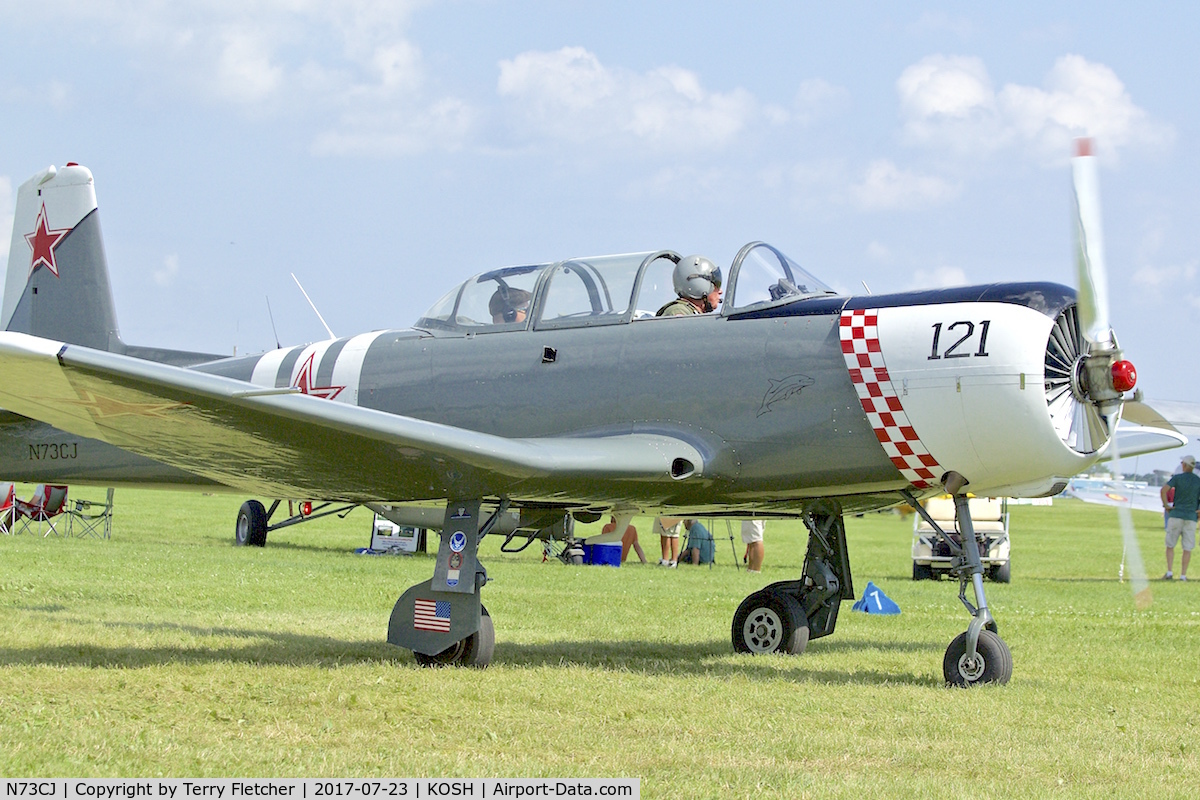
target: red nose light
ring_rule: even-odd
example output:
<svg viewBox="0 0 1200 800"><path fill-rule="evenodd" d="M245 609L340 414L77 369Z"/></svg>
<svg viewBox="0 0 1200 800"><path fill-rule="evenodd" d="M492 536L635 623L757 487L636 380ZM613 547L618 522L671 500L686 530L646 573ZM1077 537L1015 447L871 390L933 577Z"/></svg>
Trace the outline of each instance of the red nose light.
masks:
<svg viewBox="0 0 1200 800"><path fill-rule="evenodd" d="M1124 393L1132 390L1136 384L1137 378L1136 368L1131 362L1124 360L1120 360L1113 364L1111 370L1113 381L1113 386L1116 391Z"/></svg>
<svg viewBox="0 0 1200 800"><path fill-rule="evenodd" d="M302 516L310 516L312 512L312 503L308 501L305 501L300 504L300 511Z"/></svg>

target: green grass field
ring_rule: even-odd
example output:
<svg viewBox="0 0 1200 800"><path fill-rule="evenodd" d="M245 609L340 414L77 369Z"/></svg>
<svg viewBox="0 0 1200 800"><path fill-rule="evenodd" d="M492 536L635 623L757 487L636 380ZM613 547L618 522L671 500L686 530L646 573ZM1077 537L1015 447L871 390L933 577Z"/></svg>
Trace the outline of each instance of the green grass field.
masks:
<svg viewBox="0 0 1200 800"><path fill-rule="evenodd" d="M1128 586L1115 580L1122 550L1114 512L1069 501L1046 507L1012 507L1013 583L989 587L989 599L1015 662L1011 684L963 690L942 685L942 651L968 623L954 584L910 581L911 523L888 513L846 520L856 589L872 580L901 605L902 616L853 614L844 604L835 635L812 642L802 657L733 655L728 628L736 605L753 589L799 575L805 538L799 523L769 523L763 574L735 570L730 543L719 538L716 568L567 567L533 552L504 556L491 536L481 550L493 580L483 594L498 631L494 662L488 670L424 669L384 640L392 604L407 587L432 575L433 557L368 557L352 553L369 542L370 515L363 510L274 533L265 550L231 546L238 497L118 490L112 541L0 536L0 770L4 776L140 776L639 777L644 797L1194 797L1200 789L1200 583L1154 582L1154 606L1136 613ZM1150 574L1163 571L1161 527L1156 515L1134 513ZM643 545L655 561L658 548L647 519L638 519Z"/></svg>

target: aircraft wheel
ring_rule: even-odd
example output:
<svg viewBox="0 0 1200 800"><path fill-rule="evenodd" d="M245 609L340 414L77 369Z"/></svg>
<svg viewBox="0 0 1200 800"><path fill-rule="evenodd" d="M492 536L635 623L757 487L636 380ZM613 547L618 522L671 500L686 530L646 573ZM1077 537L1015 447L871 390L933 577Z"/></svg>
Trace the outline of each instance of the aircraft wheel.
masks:
<svg viewBox="0 0 1200 800"><path fill-rule="evenodd" d="M419 665L429 667L454 666L466 666L482 669L488 666L494 653L495 640L493 623L486 608L481 608L480 630L433 656L413 652Z"/></svg>
<svg viewBox="0 0 1200 800"><path fill-rule="evenodd" d="M748 596L739 606L734 616L731 630L733 646L736 652L757 654L779 652L797 656L805 650L809 636L808 621L798 600L792 596L767 590L761 590Z"/></svg>
<svg viewBox="0 0 1200 800"><path fill-rule="evenodd" d="M980 631L977 647L977 655L973 662L966 659L966 631L959 635L951 642L945 654L943 666L946 683L956 686L970 686L988 683L1006 684L1011 677L1012 671L1012 656L1006 644L993 632L987 629Z"/></svg>
<svg viewBox="0 0 1200 800"><path fill-rule="evenodd" d="M1007 561L1002 564L994 565L989 569L989 576L992 581L999 583L1010 583L1011 579L1011 562Z"/></svg>
<svg viewBox="0 0 1200 800"><path fill-rule="evenodd" d="M933 574L931 565L927 564L920 564L913 561L912 572L912 578L914 581L925 580L933 580Z"/></svg>
<svg viewBox="0 0 1200 800"><path fill-rule="evenodd" d="M242 504L238 514L235 530L235 546L249 546L264 547L267 539L267 516L265 508L258 500L249 500Z"/></svg>

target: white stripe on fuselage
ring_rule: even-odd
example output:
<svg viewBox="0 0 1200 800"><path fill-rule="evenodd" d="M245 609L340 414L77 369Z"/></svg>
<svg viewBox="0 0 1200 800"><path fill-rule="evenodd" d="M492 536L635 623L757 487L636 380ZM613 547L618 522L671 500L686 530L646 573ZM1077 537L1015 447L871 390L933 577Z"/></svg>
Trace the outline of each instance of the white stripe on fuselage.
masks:
<svg viewBox="0 0 1200 800"><path fill-rule="evenodd" d="M251 383L270 388L274 388L280 365L292 348L280 348L264 354L255 365L251 378Z"/></svg>
<svg viewBox="0 0 1200 800"><path fill-rule="evenodd" d="M365 356L370 346L384 331L370 332L351 337L339 354L335 363L331 380L332 385L347 387L335 399L339 401L357 405L362 370Z"/></svg>
<svg viewBox="0 0 1200 800"><path fill-rule="evenodd" d="M374 331L349 338L337 355L329 382L332 387L345 387L332 398L336 401L357 405L362 370L366 353L372 344L384 331ZM292 364L288 385L295 386L303 369L311 357L312 361L309 378L311 388L318 388L312 382L316 381L324 359L330 347L340 340L326 340L305 346ZM257 385L273 388L282 363L295 348L273 350L263 355L253 369L251 382Z"/></svg>

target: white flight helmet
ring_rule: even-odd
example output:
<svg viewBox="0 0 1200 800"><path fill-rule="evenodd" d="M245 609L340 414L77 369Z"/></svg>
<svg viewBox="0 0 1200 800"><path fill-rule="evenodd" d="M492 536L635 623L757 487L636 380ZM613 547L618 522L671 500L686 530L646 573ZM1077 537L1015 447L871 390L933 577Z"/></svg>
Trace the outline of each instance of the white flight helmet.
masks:
<svg viewBox="0 0 1200 800"><path fill-rule="evenodd" d="M679 296L696 300L703 298L722 285L722 277L720 268L703 256L691 255L680 260L674 269L673 282L675 290Z"/></svg>

